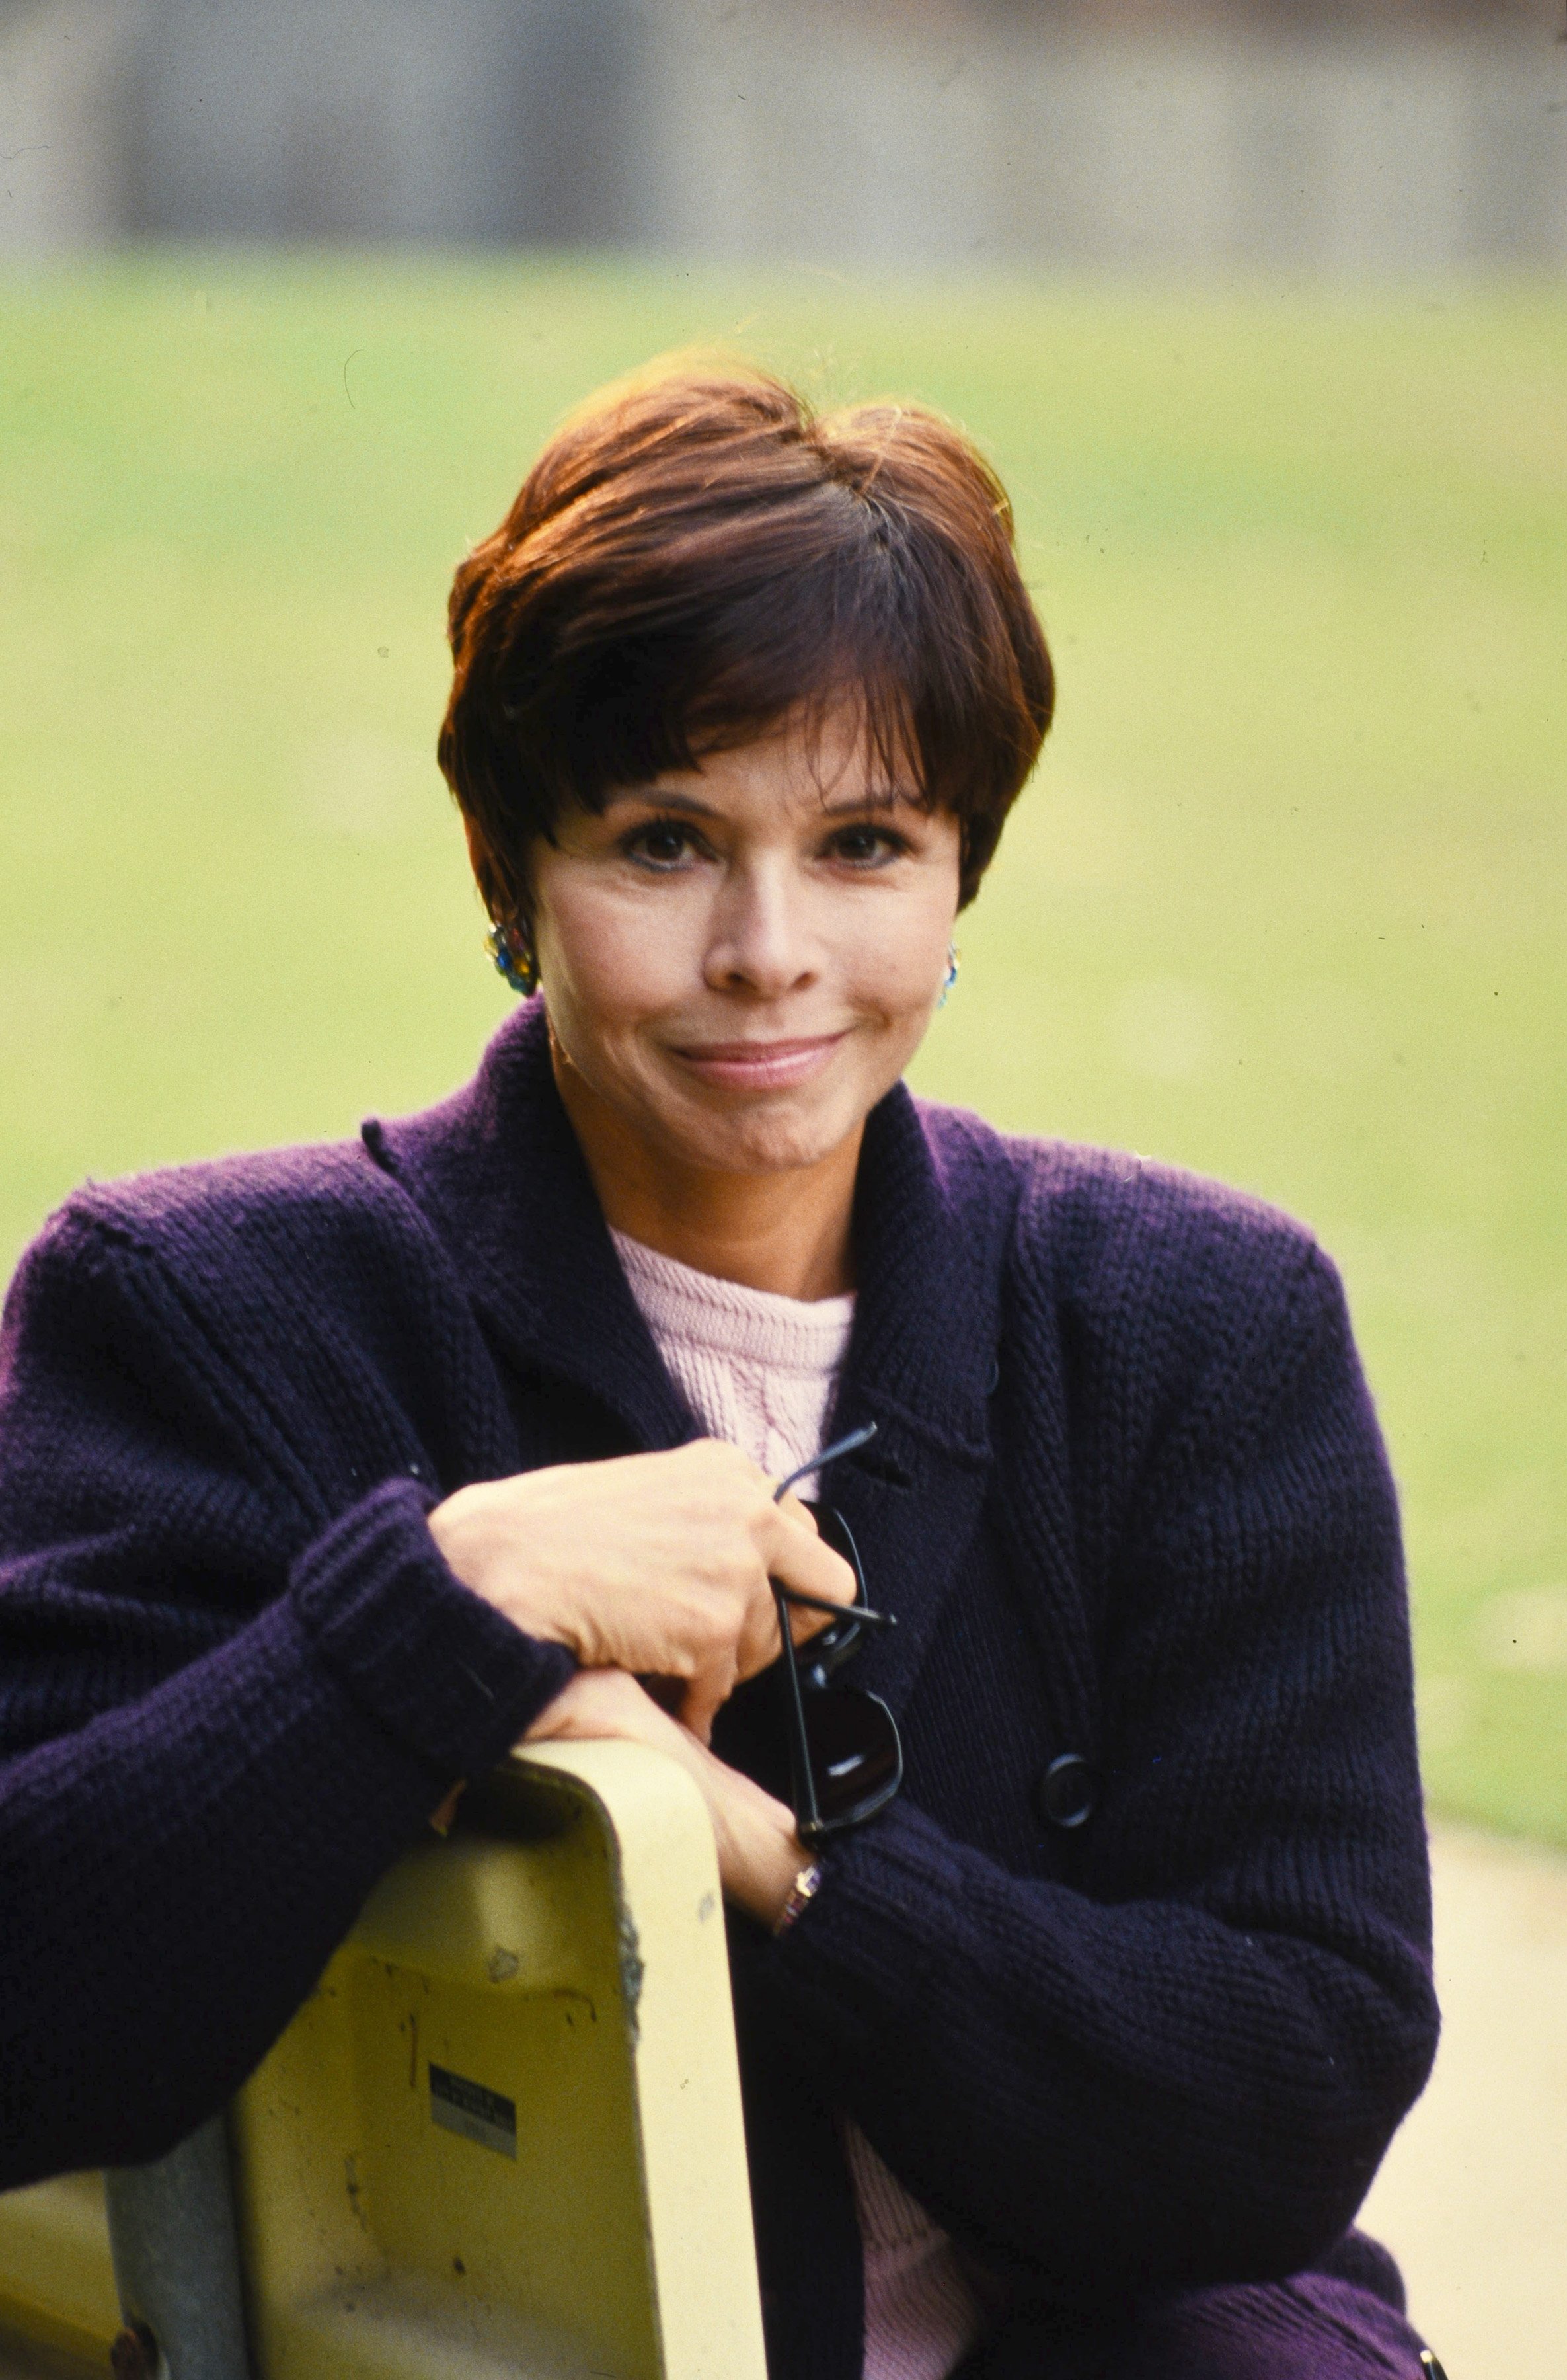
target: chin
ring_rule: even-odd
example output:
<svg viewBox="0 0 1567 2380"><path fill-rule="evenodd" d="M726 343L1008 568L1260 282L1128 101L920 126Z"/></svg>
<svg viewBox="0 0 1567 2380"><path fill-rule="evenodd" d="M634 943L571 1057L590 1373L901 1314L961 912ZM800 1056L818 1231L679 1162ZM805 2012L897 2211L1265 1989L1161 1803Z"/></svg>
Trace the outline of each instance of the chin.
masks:
<svg viewBox="0 0 1567 2380"><path fill-rule="evenodd" d="M802 1112L781 1102L771 1108L762 1102L750 1102L749 1111L681 1117L672 1135L688 1162L727 1172L763 1173L794 1171L818 1164L860 1126L866 1110L858 1106Z"/></svg>

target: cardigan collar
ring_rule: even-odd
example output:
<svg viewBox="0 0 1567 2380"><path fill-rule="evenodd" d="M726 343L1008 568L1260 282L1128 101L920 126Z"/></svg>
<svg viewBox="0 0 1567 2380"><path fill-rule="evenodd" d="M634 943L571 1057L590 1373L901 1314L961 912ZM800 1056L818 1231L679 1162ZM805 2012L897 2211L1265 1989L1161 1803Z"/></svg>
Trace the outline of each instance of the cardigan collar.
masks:
<svg viewBox="0 0 1567 2380"><path fill-rule="evenodd" d="M441 1104L412 1118L362 1127L370 1152L405 1188L440 1237L471 1301L511 1361L524 1374L541 1372L580 1383L611 1409L646 1451L671 1447L696 1434L638 1311L608 1233L588 1170L554 1082L542 1001L536 995L496 1033L473 1080Z"/></svg>
<svg viewBox="0 0 1567 2380"><path fill-rule="evenodd" d="M868 1566L922 1577L926 1588L893 1597L904 1626L868 1649L856 1669L867 1683L892 1694L910 1680L950 1562L939 1558L946 1540L972 1534L989 1465L989 1393L994 1382L1002 1266L1015 1203L1014 1171L1000 1141L973 1119L921 1106L899 1083L868 1117L852 1218L858 1289L854 1327L834 1411L834 1434L874 1418L878 1437L823 1484L862 1540ZM610 1408L643 1449L667 1449L697 1435L625 1281L580 1148L553 1079L542 1001L535 997L492 1039L475 1080L439 1106L414 1117L363 1127L369 1152L407 1191L439 1233L471 1300L506 1355L519 1369L573 1380Z"/></svg>

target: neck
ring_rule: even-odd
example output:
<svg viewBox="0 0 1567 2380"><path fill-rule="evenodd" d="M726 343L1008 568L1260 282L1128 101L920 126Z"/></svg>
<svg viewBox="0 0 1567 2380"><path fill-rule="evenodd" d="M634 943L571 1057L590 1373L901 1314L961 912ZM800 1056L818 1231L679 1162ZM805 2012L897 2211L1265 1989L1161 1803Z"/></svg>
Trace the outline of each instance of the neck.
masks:
<svg viewBox="0 0 1567 2380"><path fill-rule="evenodd" d="M648 1148L555 1050L556 1081L609 1227L698 1270L753 1288L808 1302L842 1294L853 1287L850 1221L862 1126L814 1164L773 1172L739 1174L705 1169Z"/></svg>

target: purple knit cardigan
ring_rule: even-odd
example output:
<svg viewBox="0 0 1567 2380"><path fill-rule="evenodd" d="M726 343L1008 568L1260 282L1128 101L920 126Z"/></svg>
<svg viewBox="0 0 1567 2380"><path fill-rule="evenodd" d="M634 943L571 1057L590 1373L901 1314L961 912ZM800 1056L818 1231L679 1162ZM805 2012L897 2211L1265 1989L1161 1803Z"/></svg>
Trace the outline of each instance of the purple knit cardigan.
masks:
<svg viewBox="0 0 1567 2380"><path fill-rule="evenodd" d="M731 1956L772 2371L793 2380L852 2380L861 2313L858 2237L833 2114L849 2109L889 2164L1027 2321L1102 2317L1169 2292L1329 2262L1434 2053L1428 1896L1395 1499L1334 1272L1305 1232L1254 1201L1135 1159L1002 1137L897 1088L869 1119L854 1216L860 1300L835 1417L879 1433L834 1479L877 1599L902 1623L859 1656L856 1675L897 1709L907 1744L906 1789L885 1815L833 1851L824 1888L781 1941L735 1920ZM0 2183L161 2153L232 2094L301 2003L377 1877L421 1831L452 1780L493 1763L568 1678L570 1657L517 1632L451 1575L424 1524L430 1503L469 1479L679 1442L695 1433L627 1289L553 1082L536 1001L500 1030L473 1084L430 1113L337 1144L200 1165L81 1191L54 1218L18 1271L0 1346ZM727 1756L757 1766L743 1695L720 1722Z"/></svg>

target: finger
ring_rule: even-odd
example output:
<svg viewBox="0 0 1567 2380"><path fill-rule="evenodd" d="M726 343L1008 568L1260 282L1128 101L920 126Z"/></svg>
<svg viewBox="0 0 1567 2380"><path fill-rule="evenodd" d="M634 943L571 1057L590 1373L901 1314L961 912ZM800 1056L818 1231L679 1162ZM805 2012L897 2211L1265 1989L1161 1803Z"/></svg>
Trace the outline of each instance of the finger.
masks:
<svg viewBox="0 0 1567 2380"><path fill-rule="evenodd" d="M774 1512L794 1525L807 1527L813 1536L819 1538L819 1524L814 1512L792 1489L773 1505ZM791 1642L797 1645L830 1624L828 1615L812 1613L808 1607L787 1607L787 1614ZM777 1562L769 1565L771 1573L784 1578L786 1574ZM787 1584L799 1584L792 1578L785 1578Z"/></svg>
<svg viewBox="0 0 1567 2380"><path fill-rule="evenodd" d="M795 1522L807 1525L814 1534L819 1534L819 1524L814 1512L791 1489L784 1498L775 1503L774 1509Z"/></svg>
<svg viewBox="0 0 1567 2380"><path fill-rule="evenodd" d="M797 1604L786 1604L786 1612L791 1641L797 1646L806 1643L832 1624L831 1616Z"/></svg>
<svg viewBox="0 0 1567 2380"><path fill-rule="evenodd" d="M807 1533L790 1524L779 1508L785 1524L776 1532L766 1556L769 1575L784 1585L837 1605L852 1605L859 1586L852 1566L814 1532ZM790 1606L790 1624L796 1642L811 1637L831 1623L832 1615L813 1610L807 1606Z"/></svg>
<svg viewBox="0 0 1567 2380"><path fill-rule="evenodd" d="M769 1583L753 1600L736 1647L737 1679L747 1680L773 1664L780 1655L783 1635L777 1598ZM834 1615L784 1603L783 1622L794 1645L807 1641L831 1623ZM837 1578L824 1581L818 1571L814 1572L810 1592L816 1593L826 1584L835 1584L834 1604L852 1603L857 1585L852 1571L823 1546L817 1551L839 1565ZM802 1584L797 1578L785 1578L781 1567L777 1574L782 1585Z"/></svg>
<svg viewBox="0 0 1567 2380"><path fill-rule="evenodd" d="M783 1599L781 1614L778 1613L777 1598L774 1596L773 1602L776 1617L771 1643L776 1652L781 1640L781 1628L787 1627L792 1643L798 1647L833 1624L838 1610L820 1610L812 1604L802 1604L788 1597Z"/></svg>

